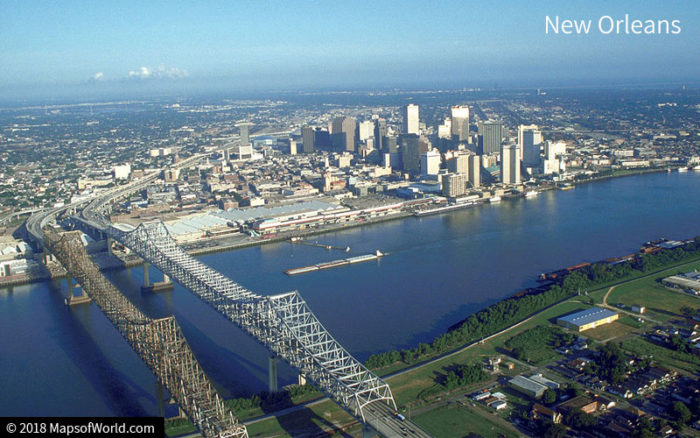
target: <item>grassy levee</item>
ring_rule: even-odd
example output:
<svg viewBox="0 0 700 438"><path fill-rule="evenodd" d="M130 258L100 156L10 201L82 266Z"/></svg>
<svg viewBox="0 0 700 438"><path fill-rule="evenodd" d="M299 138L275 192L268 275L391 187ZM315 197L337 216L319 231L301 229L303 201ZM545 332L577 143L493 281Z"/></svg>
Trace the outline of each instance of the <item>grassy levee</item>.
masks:
<svg viewBox="0 0 700 438"><path fill-rule="evenodd" d="M406 406L419 407L436 400L446 393L446 389L436 382L436 378L452 366L473 363L502 353L508 349L505 344L508 339L539 326L553 324L559 316L587 308L592 304L600 304L611 286L615 286L607 300L609 305L620 303L628 306L635 304L646 306L654 316L661 315L667 318L679 315L681 307L700 308L700 299L684 293L667 289L658 283L659 278L700 268L700 256L659 267L653 272L644 272L633 270L625 277L597 285L584 296L572 296L524 318L482 341L475 341L442 354L424 358L422 362L413 365L398 361L376 370L391 386L396 403L403 410ZM359 427L353 419L332 402L328 401L304 409L302 416L298 411L279 418L263 419L247 426L251 437L275 437L292 436L311 426L335 431L330 434L341 435ZM513 432L493 419L487 417L468 406L455 406L451 404L423 412L413 417L414 421L436 436L464 436L465 431L473 431L487 437L500 435L512 436ZM623 341L623 348L638 355L653 355L660 363L691 372L700 372L700 360L684 361L688 358L642 339L632 339ZM617 328L625 327L624 333L637 326L637 321L626 316L627 320L616 323ZM263 410L253 409L239 413L245 418L260 414ZM615 333L601 329L594 338L600 340ZM458 413L469 420L452 419L449 413ZM525 371L522 365L516 363L515 373ZM294 405L304 402L295 398ZM668 300L669 294L673 294L673 300Z"/></svg>

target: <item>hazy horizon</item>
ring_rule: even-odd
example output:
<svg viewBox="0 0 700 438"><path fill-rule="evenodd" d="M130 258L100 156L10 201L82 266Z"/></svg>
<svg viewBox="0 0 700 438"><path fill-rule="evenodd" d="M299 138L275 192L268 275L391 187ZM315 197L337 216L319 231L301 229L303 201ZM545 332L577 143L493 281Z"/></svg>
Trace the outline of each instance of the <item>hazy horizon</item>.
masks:
<svg viewBox="0 0 700 438"><path fill-rule="evenodd" d="M5 2L6 20L0 31L4 60L0 75L0 100L85 98L115 95L192 94L217 92L238 93L300 90L398 88L487 88L559 87L687 83L694 86L700 74L698 8L686 1L653 2L641 1L566 3L547 1L533 5L508 1L493 5L471 2L433 4L416 1L325 2L301 1L289 2L234 2L215 1L204 3L133 2L85 3L70 0L61 4ZM631 34L622 27L622 33L602 34L594 25L603 16L619 19L679 22L680 33ZM585 34L546 33L545 17L593 22L593 30Z"/></svg>

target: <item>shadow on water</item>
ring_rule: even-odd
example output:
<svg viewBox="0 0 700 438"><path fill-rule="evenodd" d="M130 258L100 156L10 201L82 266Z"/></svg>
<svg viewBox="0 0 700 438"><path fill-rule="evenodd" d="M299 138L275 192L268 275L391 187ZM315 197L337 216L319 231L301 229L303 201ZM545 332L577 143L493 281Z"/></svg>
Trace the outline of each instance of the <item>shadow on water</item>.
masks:
<svg viewBox="0 0 700 438"><path fill-rule="evenodd" d="M50 329L48 334L66 354L103 400L107 406L120 416L146 416L154 414L145 410L140 404L132 402L143 398L155 404L156 400L131 378L113 367L109 358L104 355L99 345L76 316L74 312L89 311L90 304L83 304L70 309L64 303L64 292L56 283L51 283L49 287L51 291L50 298L52 302L50 307L53 311L56 319L61 321L55 327L67 327L67 330Z"/></svg>

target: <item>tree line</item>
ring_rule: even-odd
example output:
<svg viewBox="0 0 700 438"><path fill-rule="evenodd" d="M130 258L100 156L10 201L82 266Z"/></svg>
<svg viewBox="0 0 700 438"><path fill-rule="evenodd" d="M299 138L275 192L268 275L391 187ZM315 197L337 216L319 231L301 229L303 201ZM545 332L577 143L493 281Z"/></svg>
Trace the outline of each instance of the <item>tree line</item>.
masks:
<svg viewBox="0 0 700 438"><path fill-rule="evenodd" d="M600 285L614 281L620 281L632 275L635 271L645 273L683 260L700 256L700 236L674 249L664 249L655 253L639 254L630 260L614 263L598 262L573 271L546 289L520 296L509 297L471 315L461 322L458 326L435 338L429 343L419 343L415 348L390 351L371 355L364 364L371 369L380 369L398 362L410 365L422 360L459 348L493 334L508 327L549 306Z"/></svg>

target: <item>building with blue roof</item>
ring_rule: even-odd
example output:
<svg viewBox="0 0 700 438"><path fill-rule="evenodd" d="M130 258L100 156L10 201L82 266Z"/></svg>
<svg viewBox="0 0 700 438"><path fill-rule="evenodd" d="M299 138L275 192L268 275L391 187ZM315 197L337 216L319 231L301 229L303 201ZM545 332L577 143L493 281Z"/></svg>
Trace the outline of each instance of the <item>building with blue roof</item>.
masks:
<svg viewBox="0 0 700 438"><path fill-rule="evenodd" d="M560 317L556 320L558 325L580 332L606 324L616 320L619 318L619 314L610 310L597 307L588 309Z"/></svg>

